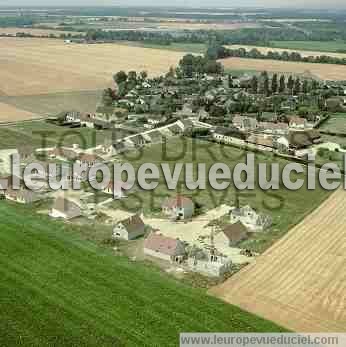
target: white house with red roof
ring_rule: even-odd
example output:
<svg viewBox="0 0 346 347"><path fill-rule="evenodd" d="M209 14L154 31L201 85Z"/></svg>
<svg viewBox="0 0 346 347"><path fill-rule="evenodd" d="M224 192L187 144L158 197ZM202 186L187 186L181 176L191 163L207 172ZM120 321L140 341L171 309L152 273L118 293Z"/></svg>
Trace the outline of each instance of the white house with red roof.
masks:
<svg viewBox="0 0 346 347"><path fill-rule="evenodd" d="M178 195L175 197L168 198L163 202L162 207L162 212L166 215L174 219L179 220L191 219L194 213L194 204L192 200L191 199L181 195Z"/></svg>

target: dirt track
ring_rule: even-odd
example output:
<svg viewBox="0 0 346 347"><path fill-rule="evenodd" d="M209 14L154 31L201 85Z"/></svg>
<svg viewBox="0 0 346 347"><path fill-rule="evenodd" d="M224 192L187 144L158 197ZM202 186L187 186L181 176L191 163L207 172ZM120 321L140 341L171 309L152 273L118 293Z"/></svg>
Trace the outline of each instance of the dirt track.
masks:
<svg viewBox="0 0 346 347"><path fill-rule="evenodd" d="M346 332L346 215L344 211L346 203L346 192L341 190L336 192L316 210L265 253L256 260L255 264L250 265L220 286L212 289L211 293L228 302L273 321L295 331L302 332Z"/></svg>

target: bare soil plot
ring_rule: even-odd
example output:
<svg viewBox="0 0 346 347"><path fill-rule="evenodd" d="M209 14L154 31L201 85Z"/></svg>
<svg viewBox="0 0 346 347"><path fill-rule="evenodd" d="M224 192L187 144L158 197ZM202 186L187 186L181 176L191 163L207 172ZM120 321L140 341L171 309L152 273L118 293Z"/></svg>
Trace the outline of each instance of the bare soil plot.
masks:
<svg viewBox="0 0 346 347"><path fill-rule="evenodd" d="M294 62L289 62L272 60L241 58L226 58L219 61L228 69L237 70L252 70L274 72L279 73L308 74L326 80L346 80L346 66L341 65L312 63Z"/></svg>
<svg viewBox="0 0 346 347"><path fill-rule="evenodd" d="M0 123L7 122L17 121L36 118L35 114L15 107L7 104L3 103L0 102Z"/></svg>
<svg viewBox="0 0 346 347"><path fill-rule="evenodd" d="M162 74L168 70L170 66L175 66L185 53L177 52L112 44L89 45L75 44L66 44L61 40L36 39L1 38L0 43L0 90L7 95L29 95L53 93L67 91L103 89L113 84L112 78L113 74L120 70L147 70L150 75Z"/></svg>
<svg viewBox="0 0 346 347"><path fill-rule="evenodd" d="M275 52L281 53L285 51L290 53L292 52L296 52L300 53L302 57L311 56L318 56L325 55L338 58L346 58L346 54L342 53L329 52L315 51L309 51L290 49L286 49L270 47L260 47L256 46L240 45L234 45L230 46L226 46L227 48L234 49L245 48L246 50L250 50L254 48L261 52L261 53L266 54L270 51Z"/></svg>
<svg viewBox="0 0 346 347"><path fill-rule="evenodd" d="M278 323L292 330L302 332L345 332L346 324L346 215L344 211L346 200L346 193L343 189L333 194L316 210L306 218L275 245L257 259L255 263L250 265L220 286L212 289L211 293L229 302Z"/></svg>

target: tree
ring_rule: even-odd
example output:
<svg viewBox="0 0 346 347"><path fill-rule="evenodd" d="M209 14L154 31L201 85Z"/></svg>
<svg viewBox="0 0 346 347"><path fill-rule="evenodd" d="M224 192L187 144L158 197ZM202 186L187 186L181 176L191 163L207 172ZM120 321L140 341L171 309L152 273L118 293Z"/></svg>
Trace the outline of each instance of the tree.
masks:
<svg viewBox="0 0 346 347"><path fill-rule="evenodd" d="M294 95L298 95L300 93L301 89L301 83L299 78L297 78L294 83L293 93Z"/></svg>
<svg viewBox="0 0 346 347"><path fill-rule="evenodd" d="M263 85L263 91L264 95L268 96L269 94L270 96L269 82L269 78L267 74L264 78Z"/></svg>
<svg viewBox="0 0 346 347"><path fill-rule="evenodd" d="M104 106L112 106L114 98L114 93L112 89L110 88L108 88L104 90L102 96L102 102Z"/></svg>
<svg viewBox="0 0 346 347"><path fill-rule="evenodd" d="M146 80L148 76L148 75L147 71L141 71L140 74L140 76L142 80Z"/></svg>
<svg viewBox="0 0 346 347"><path fill-rule="evenodd" d="M277 74L274 74L272 78L272 80L271 89L272 93L276 93L278 90L278 78Z"/></svg>
<svg viewBox="0 0 346 347"><path fill-rule="evenodd" d="M132 82L136 82L137 80L137 72L135 71L130 71L128 74L128 80Z"/></svg>
<svg viewBox="0 0 346 347"><path fill-rule="evenodd" d="M286 88L286 84L285 77L284 75L281 75L279 82L279 93L284 93Z"/></svg>
<svg viewBox="0 0 346 347"><path fill-rule="evenodd" d="M118 84L118 85L122 83L127 81L127 75L124 71L120 71L114 75L113 78L116 84Z"/></svg>
<svg viewBox="0 0 346 347"><path fill-rule="evenodd" d="M288 90L292 93L294 85L294 80L291 74L288 79L287 86Z"/></svg>
<svg viewBox="0 0 346 347"><path fill-rule="evenodd" d="M304 94L307 94L309 91L309 85L308 80L304 80L303 83L302 90Z"/></svg>
<svg viewBox="0 0 346 347"><path fill-rule="evenodd" d="M258 90L258 80L257 76L253 76L251 82L251 91L253 94L257 94Z"/></svg>

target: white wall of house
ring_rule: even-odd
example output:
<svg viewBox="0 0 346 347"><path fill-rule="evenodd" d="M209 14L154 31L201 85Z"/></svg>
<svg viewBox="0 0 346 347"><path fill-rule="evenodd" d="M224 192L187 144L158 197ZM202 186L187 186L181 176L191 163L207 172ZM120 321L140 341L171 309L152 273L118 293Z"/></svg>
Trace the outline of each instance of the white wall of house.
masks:
<svg viewBox="0 0 346 347"><path fill-rule="evenodd" d="M54 218L59 218L68 219L66 214L60 211L53 208L50 213L49 216L53 217Z"/></svg>
<svg viewBox="0 0 346 347"><path fill-rule="evenodd" d="M168 261L172 261L171 256L169 255L158 252L155 251L147 248L144 248L144 254L154 257L162 259Z"/></svg>

